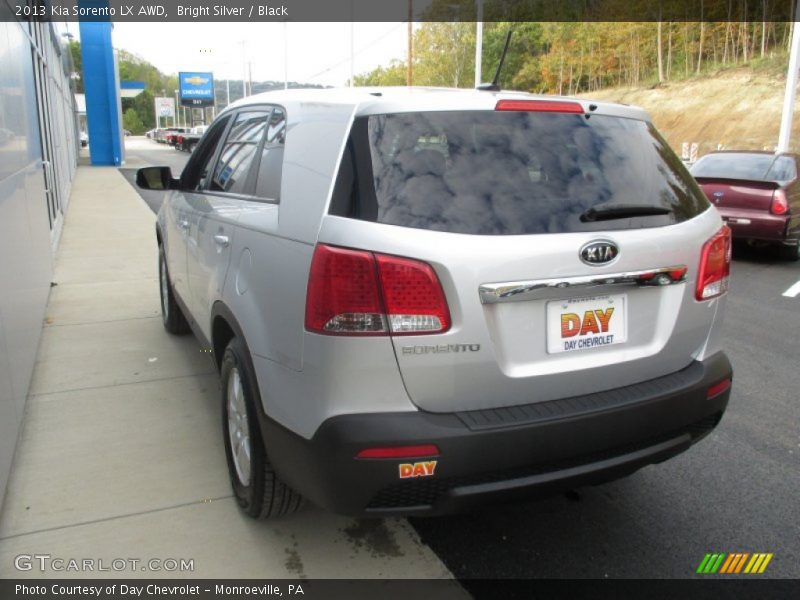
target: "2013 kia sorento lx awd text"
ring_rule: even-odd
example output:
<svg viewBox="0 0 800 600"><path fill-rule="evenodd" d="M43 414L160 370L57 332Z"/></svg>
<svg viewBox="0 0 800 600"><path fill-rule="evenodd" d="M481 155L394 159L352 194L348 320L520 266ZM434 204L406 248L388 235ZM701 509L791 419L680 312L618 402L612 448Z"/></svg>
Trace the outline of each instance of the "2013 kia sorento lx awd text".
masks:
<svg viewBox="0 0 800 600"><path fill-rule="evenodd" d="M547 493L615 479L684 451L718 425L729 398L732 368L720 346L720 330L729 278L731 233L642 109L625 106L507 92L359 88L347 90L290 90L250 96L219 113L177 180L163 167L140 169L136 179L143 188L169 190L157 219L163 322L170 333L192 330L212 351L221 375L223 430L233 489L244 512L254 517L276 516L297 509L303 497L334 511L349 514L440 514L495 500Z"/></svg>

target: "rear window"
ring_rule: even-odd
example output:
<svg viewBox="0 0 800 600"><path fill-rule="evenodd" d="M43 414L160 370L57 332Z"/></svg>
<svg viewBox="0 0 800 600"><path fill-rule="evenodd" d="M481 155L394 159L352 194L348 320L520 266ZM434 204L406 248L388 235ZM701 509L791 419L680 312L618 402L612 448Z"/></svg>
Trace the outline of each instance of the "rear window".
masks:
<svg viewBox="0 0 800 600"><path fill-rule="evenodd" d="M796 178L796 171L794 161L791 157L785 156L776 157L772 154L728 153L708 154L702 158L692 167L691 172L695 177L735 179L766 181L787 181Z"/></svg>
<svg viewBox="0 0 800 600"><path fill-rule="evenodd" d="M648 122L608 116L523 112L455 111L375 115L356 119L342 159L330 210L332 214L386 224L446 232L491 235L533 234L652 227L678 223L696 216L708 207L707 200L670 147ZM580 215L595 205L648 205L670 210L668 214L630 217L594 222L581 222Z"/></svg>

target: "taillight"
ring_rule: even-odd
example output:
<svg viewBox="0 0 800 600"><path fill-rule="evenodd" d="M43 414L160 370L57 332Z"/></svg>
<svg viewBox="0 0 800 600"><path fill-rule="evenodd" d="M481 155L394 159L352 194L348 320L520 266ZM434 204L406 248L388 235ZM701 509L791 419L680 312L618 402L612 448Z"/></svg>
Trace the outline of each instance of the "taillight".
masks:
<svg viewBox="0 0 800 600"><path fill-rule="evenodd" d="M729 284L731 253L731 231L726 224L710 239L703 246L697 279L696 300L708 300L719 296L727 292Z"/></svg>
<svg viewBox="0 0 800 600"><path fill-rule="evenodd" d="M496 103L495 111L512 111L545 112L576 113L582 114L584 113L581 103L566 101L535 100L501 100Z"/></svg>
<svg viewBox="0 0 800 600"><path fill-rule="evenodd" d="M419 261L387 255L375 254L377 261L385 306L391 332L395 334L436 333L446 331L450 325L449 310L439 280L430 265Z"/></svg>
<svg viewBox="0 0 800 600"><path fill-rule="evenodd" d="M771 214L782 215L789 213L789 206L788 199L784 190L779 189L774 192L770 209Z"/></svg>
<svg viewBox="0 0 800 600"><path fill-rule="evenodd" d="M450 328L450 314L439 280L430 265L416 260L358 250L347 249L318 244L312 259L307 292L305 323L306 329L313 332L331 335L418 335L444 332Z"/></svg>

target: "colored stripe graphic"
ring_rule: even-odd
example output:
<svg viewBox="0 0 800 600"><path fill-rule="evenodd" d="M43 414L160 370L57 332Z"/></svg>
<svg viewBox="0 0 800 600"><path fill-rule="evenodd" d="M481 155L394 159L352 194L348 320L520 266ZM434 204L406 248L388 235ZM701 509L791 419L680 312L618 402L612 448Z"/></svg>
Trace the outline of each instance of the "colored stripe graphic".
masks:
<svg viewBox="0 0 800 600"><path fill-rule="evenodd" d="M699 574L739 574L743 572L746 574L758 574L763 573L774 555L771 553L706 553L696 571Z"/></svg>

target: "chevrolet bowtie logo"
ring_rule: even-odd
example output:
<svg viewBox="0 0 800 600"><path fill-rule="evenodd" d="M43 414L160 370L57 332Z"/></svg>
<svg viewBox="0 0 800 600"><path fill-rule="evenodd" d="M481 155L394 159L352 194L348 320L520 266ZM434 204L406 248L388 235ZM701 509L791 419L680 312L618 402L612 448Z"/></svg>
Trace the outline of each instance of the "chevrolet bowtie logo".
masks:
<svg viewBox="0 0 800 600"><path fill-rule="evenodd" d="M208 78L204 78L197 76L192 77L184 78L184 82L193 85L201 85L206 83L210 80Z"/></svg>

